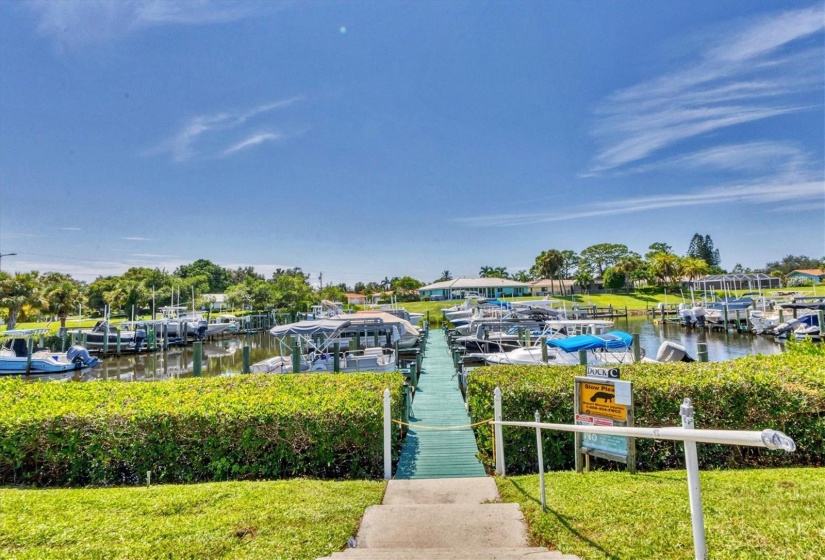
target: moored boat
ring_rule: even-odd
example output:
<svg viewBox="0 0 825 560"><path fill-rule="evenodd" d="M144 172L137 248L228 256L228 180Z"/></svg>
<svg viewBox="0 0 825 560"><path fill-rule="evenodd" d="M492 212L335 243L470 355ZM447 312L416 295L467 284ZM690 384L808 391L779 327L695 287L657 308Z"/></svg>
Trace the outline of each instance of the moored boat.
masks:
<svg viewBox="0 0 825 560"><path fill-rule="evenodd" d="M8 375L21 374L52 374L95 367L99 363L99 359L90 355L86 348L82 346L72 346L65 352L53 352L46 348L37 348L33 343L33 337L49 332L48 329L30 329L6 331L0 334L6 339L0 348L0 374ZM28 351L31 345L31 353Z"/></svg>

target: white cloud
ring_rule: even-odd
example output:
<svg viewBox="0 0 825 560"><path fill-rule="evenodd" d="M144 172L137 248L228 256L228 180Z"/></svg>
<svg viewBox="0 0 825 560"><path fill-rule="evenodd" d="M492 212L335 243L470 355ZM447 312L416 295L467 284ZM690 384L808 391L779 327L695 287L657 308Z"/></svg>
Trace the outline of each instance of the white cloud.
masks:
<svg viewBox="0 0 825 560"><path fill-rule="evenodd" d="M285 108L303 100L303 97L294 97L263 104L250 109L223 112L207 115L197 115L187 120L178 132L155 147L147 151L144 155L153 155L170 153L176 162L185 161L199 154L201 149L211 154L218 154L222 157L255 144L283 137L280 133L268 132L250 136L250 132L245 129L245 125L260 126L260 122L271 112L277 109ZM240 135L246 135L246 140L227 145L225 137L228 134L236 138Z"/></svg>
<svg viewBox="0 0 825 560"><path fill-rule="evenodd" d="M481 227L496 227L517 226L628 214L667 208L731 204L741 205L790 203L799 204L803 202L815 205L822 202L825 197L825 180L802 177L788 176L788 177L745 184L737 184L712 187L692 193L678 194L666 194L600 202L589 205L585 208L575 207L569 209L530 213L489 215L459 218L454 221L468 226Z"/></svg>
<svg viewBox="0 0 825 560"><path fill-rule="evenodd" d="M685 68L613 93L596 110L597 121L591 132L602 146L590 168L590 173L600 173L640 161L683 140L735 125L766 119L811 108L799 100L799 95L822 88L822 62L823 50L821 41L809 47L804 40L825 30L825 20L819 7L771 15L735 29L730 29L699 54L699 60ZM797 46L796 52L787 52L791 44Z"/></svg>
<svg viewBox="0 0 825 560"><path fill-rule="evenodd" d="M132 241L142 241L140 242L147 241L155 241L155 239L142 237L132 236L130 237L120 237L120 239Z"/></svg>
<svg viewBox="0 0 825 560"><path fill-rule="evenodd" d="M42 35L54 38L62 47L73 47L116 40L130 33L158 25L204 25L225 23L255 16L259 17L261 13L278 9L275 3L211 1L204 0L34 0L27 4L39 17L37 29Z"/></svg>
<svg viewBox="0 0 825 560"><path fill-rule="evenodd" d="M277 133L257 133L231 146L224 151L222 155L224 157L253 146L269 141L277 140L283 137L282 135Z"/></svg>
<svg viewBox="0 0 825 560"><path fill-rule="evenodd" d="M676 168L680 169L747 172L764 172L778 168L797 169L804 167L811 167L808 156L791 142L759 141L721 145L634 167L628 171L635 173L646 172L654 170Z"/></svg>

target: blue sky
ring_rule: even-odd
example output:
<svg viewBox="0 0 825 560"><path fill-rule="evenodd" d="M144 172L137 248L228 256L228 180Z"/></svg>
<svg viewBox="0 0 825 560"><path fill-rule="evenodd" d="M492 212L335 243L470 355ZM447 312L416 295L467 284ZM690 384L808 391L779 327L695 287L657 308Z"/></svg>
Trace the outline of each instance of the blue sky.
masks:
<svg viewBox="0 0 825 560"><path fill-rule="evenodd" d="M760 267L787 254L825 255L825 4L727 1L671 2L188 2L0 2L0 251L19 253L2 261L3 270L59 270L86 281L136 265L172 269L202 257L228 267L252 265L262 272L296 265L335 284L407 275L429 282L447 268L456 276L475 276L482 265L526 269L545 248L581 250L595 243L623 243L642 254L652 242L667 242L684 255L693 233L710 234L725 266Z"/></svg>

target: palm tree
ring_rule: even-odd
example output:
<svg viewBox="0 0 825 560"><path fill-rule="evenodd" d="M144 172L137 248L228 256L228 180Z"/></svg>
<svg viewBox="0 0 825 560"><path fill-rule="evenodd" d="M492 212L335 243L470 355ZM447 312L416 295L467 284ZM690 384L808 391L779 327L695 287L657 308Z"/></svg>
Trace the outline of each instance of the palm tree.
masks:
<svg viewBox="0 0 825 560"><path fill-rule="evenodd" d="M70 311L77 309L78 305L85 302L85 297L78 283L67 277L50 282L45 285L43 294L45 301L47 310L52 314L57 316L60 321L61 328L65 329L67 317Z"/></svg>
<svg viewBox="0 0 825 560"><path fill-rule="evenodd" d="M626 257L617 262L614 267L617 273L624 275L626 289L626 293L629 293L632 280L631 280L635 273L643 266L643 262L639 256L634 254Z"/></svg>
<svg viewBox="0 0 825 560"><path fill-rule="evenodd" d="M444 281L448 281L453 279L451 272L448 270L444 270L441 274L441 276L436 282Z"/></svg>
<svg viewBox="0 0 825 560"><path fill-rule="evenodd" d="M490 266L482 266L479 272L479 276L482 278L486 278L493 277L491 276L494 270L494 268Z"/></svg>
<svg viewBox="0 0 825 560"><path fill-rule="evenodd" d="M551 280L551 291L555 296L554 280L558 273L564 265L565 261L565 255L560 251L554 249L543 251L536 259L536 268L540 275Z"/></svg>
<svg viewBox="0 0 825 560"><path fill-rule="evenodd" d="M685 257L680 260L679 267L682 275L688 276L691 281L708 274L711 266L703 259L691 257Z"/></svg>
<svg viewBox="0 0 825 560"><path fill-rule="evenodd" d="M582 291L586 290L592 284L594 280L592 274L588 270L584 269L579 269L574 276L574 283L580 287Z"/></svg>
<svg viewBox="0 0 825 560"><path fill-rule="evenodd" d="M650 257L650 270L652 274L666 284L672 284L679 271L679 263L680 259L677 255L669 253L659 252Z"/></svg>
<svg viewBox="0 0 825 560"><path fill-rule="evenodd" d="M5 307L8 311L8 322L7 329L12 330L16 325L18 315L21 309L26 305L30 305L35 307L39 307L40 300L39 287L39 273L36 271L25 273L17 273L4 277L0 282L0 307Z"/></svg>
<svg viewBox="0 0 825 560"><path fill-rule="evenodd" d="M520 270L512 275L512 278L517 281L526 283L530 281L531 277L530 273L526 270Z"/></svg>

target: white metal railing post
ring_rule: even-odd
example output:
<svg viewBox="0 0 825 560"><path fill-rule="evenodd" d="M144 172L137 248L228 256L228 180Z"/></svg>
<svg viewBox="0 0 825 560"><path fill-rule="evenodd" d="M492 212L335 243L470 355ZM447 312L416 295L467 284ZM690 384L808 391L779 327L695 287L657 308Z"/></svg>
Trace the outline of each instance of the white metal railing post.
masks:
<svg viewBox="0 0 825 560"><path fill-rule="evenodd" d="M536 428L537 450L539 473L539 477L542 511L546 513L546 495L545 490L544 467L542 442L541 429L538 424L540 423L540 413L535 410L535 420L537 424Z"/></svg>
<svg viewBox="0 0 825 560"><path fill-rule="evenodd" d="M707 556L705 533L699 476L696 442L685 440L684 445L692 525L695 560L706 560ZM695 429L694 422L694 411L689 398L685 398L680 408L683 429Z"/></svg>
<svg viewBox="0 0 825 560"><path fill-rule="evenodd" d="M383 393L384 436L383 444L384 458L384 480L391 480L391 414L390 391L387 387Z"/></svg>
<svg viewBox="0 0 825 560"><path fill-rule="evenodd" d="M500 476L505 476L505 465L503 439L503 429L500 423L502 420L502 390L497 386L494 391L494 419L496 423L494 427L496 473Z"/></svg>

